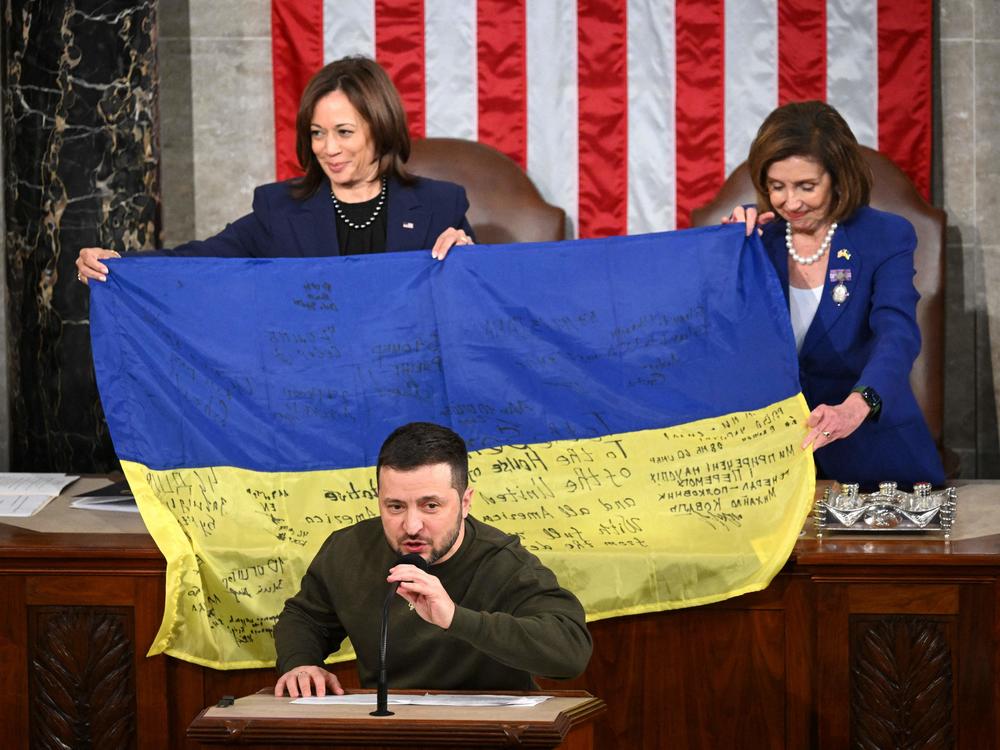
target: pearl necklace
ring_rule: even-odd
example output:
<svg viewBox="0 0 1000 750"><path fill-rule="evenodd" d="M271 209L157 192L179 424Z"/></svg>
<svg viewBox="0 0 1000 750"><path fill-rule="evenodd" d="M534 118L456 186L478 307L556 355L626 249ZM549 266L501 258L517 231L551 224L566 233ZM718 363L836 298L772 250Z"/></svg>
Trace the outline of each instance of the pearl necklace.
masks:
<svg viewBox="0 0 1000 750"><path fill-rule="evenodd" d="M386 178L383 176L381 180L381 186L378 203L371 217L364 223L358 224L350 220L344 213L340 202L331 189L331 196L337 215L350 229L357 230L365 229L371 225L378 216L385 201L386 189Z"/></svg>
<svg viewBox="0 0 1000 750"><path fill-rule="evenodd" d="M788 252L792 259L801 264L810 265L819 260L829 247L838 225L835 221L830 227L825 236L819 248L812 256L806 257L799 256L795 251L792 240L792 230L790 222L786 224L785 237L785 242Z"/></svg>

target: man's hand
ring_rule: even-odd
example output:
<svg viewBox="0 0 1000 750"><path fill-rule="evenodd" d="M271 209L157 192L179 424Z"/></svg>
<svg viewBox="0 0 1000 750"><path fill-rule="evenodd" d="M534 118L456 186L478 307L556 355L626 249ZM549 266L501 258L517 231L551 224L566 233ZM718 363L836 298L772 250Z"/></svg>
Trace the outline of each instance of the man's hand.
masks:
<svg viewBox="0 0 1000 750"><path fill-rule="evenodd" d="M771 221L775 218L774 212L769 211L762 214L758 215L757 209L753 207L745 208L741 205L737 205L733 210L730 216L722 218L721 224L740 223L745 224L746 230L746 236L749 236L755 227L759 227Z"/></svg>
<svg viewBox="0 0 1000 750"><path fill-rule="evenodd" d="M321 697L326 695L328 687L332 694L343 695L344 691L335 675L322 668L310 665L297 667L289 671L280 677L274 688L274 697L283 697L286 691L291 698L310 697L315 689L315 695Z"/></svg>
<svg viewBox="0 0 1000 750"><path fill-rule="evenodd" d="M107 281L108 267L100 261L107 258L115 258L122 257L116 252L107 248L82 248L75 264L78 270L77 279L86 285L92 279L103 281Z"/></svg>
<svg viewBox="0 0 1000 750"><path fill-rule="evenodd" d="M421 618L444 629L449 628L453 618L456 606L437 577L410 565L397 565L390 569L387 579L389 583L399 582L397 593L409 602L411 606Z"/></svg>

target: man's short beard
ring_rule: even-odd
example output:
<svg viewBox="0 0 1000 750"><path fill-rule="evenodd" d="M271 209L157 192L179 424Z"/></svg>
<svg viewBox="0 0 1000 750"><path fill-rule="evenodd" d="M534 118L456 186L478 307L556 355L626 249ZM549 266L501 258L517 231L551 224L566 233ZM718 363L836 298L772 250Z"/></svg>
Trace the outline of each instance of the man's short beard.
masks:
<svg viewBox="0 0 1000 750"><path fill-rule="evenodd" d="M452 533L448 539L439 547L432 547L429 557L427 561L428 565L432 565L451 551L457 540L464 521L460 507L458 515L458 521L454 528Z"/></svg>

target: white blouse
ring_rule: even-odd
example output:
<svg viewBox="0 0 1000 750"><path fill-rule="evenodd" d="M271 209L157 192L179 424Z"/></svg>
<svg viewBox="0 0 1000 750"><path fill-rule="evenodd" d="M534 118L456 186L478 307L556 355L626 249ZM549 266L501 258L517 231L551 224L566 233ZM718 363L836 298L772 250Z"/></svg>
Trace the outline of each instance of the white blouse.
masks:
<svg viewBox="0 0 1000 750"><path fill-rule="evenodd" d="M824 285L812 288L799 288L789 285L789 305L792 325L797 351L800 352L807 332L814 318L821 300Z"/></svg>

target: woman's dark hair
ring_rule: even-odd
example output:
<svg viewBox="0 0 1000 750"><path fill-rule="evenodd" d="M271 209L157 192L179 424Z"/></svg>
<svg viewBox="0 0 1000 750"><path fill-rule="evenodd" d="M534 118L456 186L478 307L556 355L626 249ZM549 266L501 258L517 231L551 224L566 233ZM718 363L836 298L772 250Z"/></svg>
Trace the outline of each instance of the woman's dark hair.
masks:
<svg viewBox="0 0 1000 750"><path fill-rule="evenodd" d="M785 104L771 112L761 126L750 148L747 162L750 176L757 194L758 209L762 211L773 211L767 188L767 171L773 163L795 156L811 158L823 166L832 179L832 199L829 217L831 221L842 221L860 207L869 203L872 179L871 171L864 159L855 136L841 115L830 105L818 100Z"/></svg>
<svg viewBox="0 0 1000 750"><path fill-rule="evenodd" d="M468 453L464 440L451 429L430 422L413 422L395 429L383 443L378 456L376 471L377 478L383 466L402 471L417 469L423 466L444 463L451 467L451 484L463 497L468 485Z"/></svg>
<svg viewBox="0 0 1000 750"><path fill-rule="evenodd" d="M334 61L323 67L311 78L302 94L296 121L296 151L299 163L306 173L292 188L293 197L303 200L315 193L324 178L324 173L312 150L311 126L314 110L318 101L333 91L342 91L361 117L368 129L378 164L376 176L391 175L403 182L411 182L413 178L406 170L404 166L410 155L410 142L404 108L399 94L385 70L372 59L361 56L351 56Z"/></svg>

